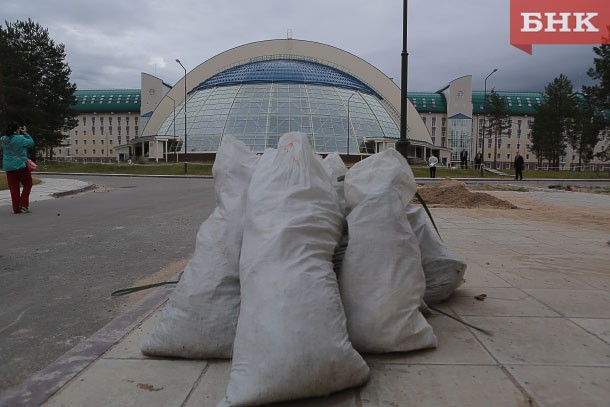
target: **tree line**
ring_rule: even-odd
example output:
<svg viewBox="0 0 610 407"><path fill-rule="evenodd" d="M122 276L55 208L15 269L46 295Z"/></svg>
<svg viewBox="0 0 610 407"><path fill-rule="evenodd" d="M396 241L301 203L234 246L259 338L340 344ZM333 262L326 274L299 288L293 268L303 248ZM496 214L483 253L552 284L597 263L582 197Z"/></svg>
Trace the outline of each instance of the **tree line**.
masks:
<svg viewBox="0 0 610 407"><path fill-rule="evenodd" d="M572 83L563 73L547 85L542 96L544 102L536 107L535 119L532 126L530 151L535 155L540 166L546 159L550 167L559 168L561 156L565 156L568 144L578 156L578 168L597 157L603 161L610 161L610 152L607 148L595 154L595 147L602 137L607 137L610 130L610 44L593 47L595 55L592 66L587 70L587 75L598 83L592 86L584 86L581 91L575 91ZM489 119L486 137L495 136L494 146L497 146L497 137L508 134L510 127L510 117L504 100L493 89L485 101L485 111ZM494 169L496 155L494 151Z"/></svg>

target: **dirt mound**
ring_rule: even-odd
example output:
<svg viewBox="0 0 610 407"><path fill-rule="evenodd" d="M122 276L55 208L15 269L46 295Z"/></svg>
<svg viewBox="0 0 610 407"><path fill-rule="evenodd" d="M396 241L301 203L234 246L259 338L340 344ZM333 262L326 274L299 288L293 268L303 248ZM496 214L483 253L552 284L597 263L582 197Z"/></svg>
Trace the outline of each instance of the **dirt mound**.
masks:
<svg viewBox="0 0 610 407"><path fill-rule="evenodd" d="M418 191L425 201L428 206L439 207L466 208L472 208L483 207L507 209L516 209L519 208L509 202L485 193L469 191L463 182L452 180L446 180L437 186L424 186L418 187Z"/></svg>

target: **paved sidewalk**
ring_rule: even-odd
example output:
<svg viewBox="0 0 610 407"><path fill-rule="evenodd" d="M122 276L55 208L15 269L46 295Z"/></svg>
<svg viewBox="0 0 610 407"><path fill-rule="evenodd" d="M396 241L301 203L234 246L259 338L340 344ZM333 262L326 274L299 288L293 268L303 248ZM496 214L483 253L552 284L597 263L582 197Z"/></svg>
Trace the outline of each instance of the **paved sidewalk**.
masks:
<svg viewBox="0 0 610 407"><path fill-rule="evenodd" d="M30 196L30 202L35 202L53 198L65 194L74 193L88 188L92 185L87 182L72 179L50 178L41 178L41 183L33 186ZM11 205L10 190L2 190L0 193L0 206Z"/></svg>
<svg viewBox="0 0 610 407"><path fill-rule="evenodd" d="M506 192L492 193L507 199L516 198L532 207L518 210L434 208L433 212L445 243L467 260L466 282L441 309L494 333L488 336L440 314L429 319L439 339L439 347L434 350L365 357L371 368L371 378L365 386L323 398L282 404L286 406L431 406L567 406L609 406L610 396L610 246L606 243L610 233L610 196L558 191L524 193ZM140 344L152 331L159 318L159 310L171 289L165 288L153 293L131 310L0 401L2 406L110 406L215 406L224 395L230 368L229 361L193 361L144 357L139 350ZM560 217L551 221L529 215L528 208L551 206L580 209L602 219L598 226L584 221L582 227ZM488 296L483 302L473 298L483 292Z"/></svg>

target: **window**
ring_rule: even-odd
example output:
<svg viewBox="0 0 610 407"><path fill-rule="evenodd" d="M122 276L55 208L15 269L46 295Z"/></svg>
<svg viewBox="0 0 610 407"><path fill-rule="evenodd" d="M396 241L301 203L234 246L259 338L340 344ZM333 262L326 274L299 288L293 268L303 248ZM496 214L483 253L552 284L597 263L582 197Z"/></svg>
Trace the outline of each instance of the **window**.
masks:
<svg viewBox="0 0 610 407"><path fill-rule="evenodd" d="M129 142L130 141L130 137L128 135L126 138L126 142Z"/></svg>
<svg viewBox="0 0 610 407"><path fill-rule="evenodd" d="M464 92L462 91L458 91L457 93L457 97L462 97L464 96Z"/></svg>
<svg viewBox="0 0 610 407"><path fill-rule="evenodd" d="M436 127L436 117L432 117L432 128Z"/></svg>
<svg viewBox="0 0 610 407"><path fill-rule="evenodd" d="M126 117L126 124L129 125L130 117Z"/></svg>
<svg viewBox="0 0 610 407"><path fill-rule="evenodd" d="M121 123L121 117L119 117L121 116L117 117L117 120L119 127Z"/></svg>
<svg viewBox="0 0 610 407"><path fill-rule="evenodd" d="M74 144L77 145L78 145L78 140L74 140Z"/></svg>
<svg viewBox="0 0 610 407"><path fill-rule="evenodd" d="M507 145L508 150L509 149L511 148L511 144L509 142Z"/></svg>
<svg viewBox="0 0 610 407"><path fill-rule="evenodd" d="M86 126L87 119L84 115L82 118L83 127L84 126Z"/></svg>
<svg viewBox="0 0 610 407"><path fill-rule="evenodd" d="M422 120L425 125L427 124L427 118L426 116L422 116Z"/></svg>
<svg viewBox="0 0 610 407"><path fill-rule="evenodd" d="M109 141L110 146L111 145L113 144L113 140L111 138Z"/></svg>
<svg viewBox="0 0 610 407"><path fill-rule="evenodd" d="M510 160L511 156L511 155L509 152L507 155L507 159Z"/></svg>
<svg viewBox="0 0 610 407"><path fill-rule="evenodd" d="M87 145L87 141L85 138L83 141L84 146L85 145Z"/></svg>
<svg viewBox="0 0 610 407"><path fill-rule="evenodd" d="M113 150L112 149L108 152L112 155L113 154Z"/></svg>
<svg viewBox="0 0 610 407"><path fill-rule="evenodd" d="M95 127L92 126L91 131L93 136L94 134L95 136Z"/></svg>
<svg viewBox="0 0 610 407"><path fill-rule="evenodd" d="M100 125L103 125L104 123L104 117L100 117Z"/></svg>
<svg viewBox="0 0 610 407"><path fill-rule="evenodd" d="M108 121L110 126L112 126L112 119L114 118L110 117L109 116Z"/></svg>
<svg viewBox="0 0 610 407"><path fill-rule="evenodd" d="M92 124L93 125L95 125L95 117L93 117L91 118Z"/></svg>
<svg viewBox="0 0 610 407"><path fill-rule="evenodd" d="M78 136L78 130L75 130L75 136Z"/></svg>
<svg viewBox="0 0 610 407"><path fill-rule="evenodd" d="M79 150L77 149L75 149L75 154L79 154Z"/></svg>
<svg viewBox="0 0 610 407"><path fill-rule="evenodd" d="M434 137L435 137L436 133L436 127L432 127L432 132L431 136Z"/></svg>
<svg viewBox="0 0 610 407"><path fill-rule="evenodd" d="M102 154L103 156L104 152L104 149L102 149L101 151L100 149L100 154Z"/></svg>
<svg viewBox="0 0 610 407"><path fill-rule="evenodd" d="M134 120L136 127L138 124L138 119L140 119L136 116L135 118L134 116Z"/></svg>
<svg viewBox="0 0 610 407"><path fill-rule="evenodd" d="M85 148L83 154L85 154L86 156L87 152L87 148L86 150Z"/></svg>
<svg viewBox="0 0 610 407"><path fill-rule="evenodd" d="M114 134L113 133L112 127L109 127L108 134L110 135Z"/></svg>
<svg viewBox="0 0 610 407"><path fill-rule="evenodd" d="M104 139L101 139L100 142L101 145L104 145Z"/></svg>
<svg viewBox="0 0 610 407"><path fill-rule="evenodd" d="M126 135L129 135L130 131L129 133L129 127L126 127Z"/></svg>
<svg viewBox="0 0 610 407"><path fill-rule="evenodd" d="M96 150L94 148L92 151L92 154L96 155L94 154L96 154Z"/></svg>
<svg viewBox="0 0 610 407"><path fill-rule="evenodd" d="M139 127L137 126L135 126L134 130L136 135L137 134L138 134L139 131Z"/></svg>
<svg viewBox="0 0 610 407"><path fill-rule="evenodd" d="M83 130L83 136L86 136L87 134L86 130Z"/></svg>
<svg viewBox="0 0 610 407"><path fill-rule="evenodd" d="M94 138L92 141L92 145L95 145L96 144L96 140Z"/></svg>

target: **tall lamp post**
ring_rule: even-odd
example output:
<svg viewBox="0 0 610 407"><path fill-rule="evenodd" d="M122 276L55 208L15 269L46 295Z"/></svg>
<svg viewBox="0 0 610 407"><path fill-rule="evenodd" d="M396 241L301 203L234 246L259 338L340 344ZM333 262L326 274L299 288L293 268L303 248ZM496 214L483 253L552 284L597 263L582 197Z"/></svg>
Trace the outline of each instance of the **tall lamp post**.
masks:
<svg viewBox="0 0 610 407"><path fill-rule="evenodd" d="M174 99L168 95L164 95L168 98L173 101L173 107L174 105L173 112L173 126L174 144L174 148L176 156L176 164L178 161L177 143L176 132L176 103L175 99Z"/></svg>
<svg viewBox="0 0 610 407"><path fill-rule="evenodd" d="M499 70L495 67L490 74L485 78L484 85L484 100L483 105L484 109L483 133L482 144L482 151L481 155L482 157L480 169L480 176L483 177L484 175L484 163L485 159L484 157L485 141L486 133L487 111L487 81L491 75Z"/></svg>
<svg viewBox="0 0 610 407"><path fill-rule="evenodd" d="M187 71L186 69L179 59L176 59L176 62L183 68L184 72L184 128L185 126L184 133L184 144L185 148L184 161L184 173L187 174L188 157L187 159L188 154L187 135L187 88L186 79Z"/></svg>
<svg viewBox="0 0 610 407"><path fill-rule="evenodd" d="M351 128L350 123L350 102L352 97L356 95L356 93L352 93L352 95L348 98L347 109L347 157L348 157L347 161L349 161L350 151L350 132Z"/></svg>
<svg viewBox="0 0 610 407"><path fill-rule="evenodd" d="M409 144L407 137L407 108L408 98L407 89L408 63L407 40L407 20L408 0L403 0L403 47L401 55L401 111L400 134L400 138L396 143L396 150L403 155L403 157L407 158L407 151Z"/></svg>

